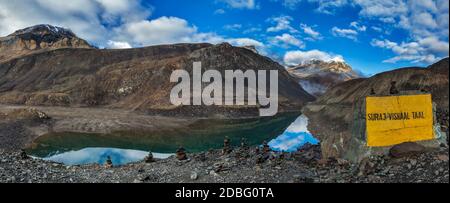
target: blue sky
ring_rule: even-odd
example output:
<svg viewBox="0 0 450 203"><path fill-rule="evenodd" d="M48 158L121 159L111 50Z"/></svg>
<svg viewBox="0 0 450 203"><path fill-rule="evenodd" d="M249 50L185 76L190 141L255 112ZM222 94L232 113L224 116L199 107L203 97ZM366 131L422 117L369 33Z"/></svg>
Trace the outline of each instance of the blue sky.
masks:
<svg viewBox="0 0 450 203"><path fill-rule="evenodd" d="M255 45L262 55L266 55L286 65L304 63L311 59L334 60L343 60L356 69L368 75L405 66L426 66L448 55L448 0L339 0L335 1L315 0L166 0L162 1L150 0L77 0L68 2L56 0L26 0L16 1L0 0L0 35L6 35L18 29L35 24L47 23L72 29L79 36L100 47L117 48L124 48L183 42L206 42L215 43L228 42L234 45Z"/></svg>

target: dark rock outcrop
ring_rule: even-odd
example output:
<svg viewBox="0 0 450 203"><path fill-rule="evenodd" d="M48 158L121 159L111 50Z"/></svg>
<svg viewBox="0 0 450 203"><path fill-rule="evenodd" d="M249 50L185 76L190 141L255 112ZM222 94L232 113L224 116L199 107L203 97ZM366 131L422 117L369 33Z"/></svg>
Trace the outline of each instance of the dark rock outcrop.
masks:
<svg viewBox="0 0 450 203"><path fill-rule="evenodd" d="M395 158L399 158L408 156L415 155L421 153L425 151L425 147L417 143L411 142L407 142L405 143L399 144L392 147L389 152L389 155Z"/></svg>

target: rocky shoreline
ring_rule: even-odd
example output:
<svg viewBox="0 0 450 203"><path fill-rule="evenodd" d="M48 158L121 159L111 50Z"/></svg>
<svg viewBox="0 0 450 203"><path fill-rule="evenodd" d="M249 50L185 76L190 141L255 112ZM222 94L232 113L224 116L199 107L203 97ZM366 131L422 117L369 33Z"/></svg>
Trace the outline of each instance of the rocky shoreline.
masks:
<svg viewBox="0 0 450 203"><path fill-rule="evenodd" d="M109 167L98 165L67 166L30 157L24 158L21 153L16 151L10 152L0 151L0 183L7 183L241 183L376 183L449 183L449 163L448 146L443 146L439 149L431 151L426 150L419 152L404 154L396 157L388 156L373 156L357 164L340 159L322 160L320 156L320 148L316 146L307 146L295 153L285 153L265 152L254 147L249 148L245 147L233 148L231 152L224 154L222 150L211 150L207 152L187 154L187 160L179 161L175 155L163 160L156 160L150 163L141 162L118 166Z"/></svg>
<svg viewBox="0 0 450 203"><path fill-rule="evenodd" d="M109 167L95 164L91 165L69 166L26 156L19 151L24 146L31 141L34 137L11 127L11 121L28 127L22 129L30 129L34 126L41 126L54 121L59 114L49 111L50 117L45 113L35 109L19 109L6 114L1 114L4 127L0 134L6 133L0 146L0 183L198 183L333 183L402 183L406 182L445 183L449 182L448 144L444 144L436 149L428 149L414 143L408 143L391 148L391 155L377 156L372 156L363 160L359 163L354 163L341 159L323 159L320 146L305 146L295 153L286 153L272 152L266 148L242 146L238 147L232 146L229 141L224 143L224 149L211 150L199 153L187 153L187 160L180 161L179 157L175 156L149 163L145 161L119 166ZM448 113L439 114L439 117L448 117ZM17 136L24 137L19 140ZM128 113L123 115L128 118Z"/></svg>

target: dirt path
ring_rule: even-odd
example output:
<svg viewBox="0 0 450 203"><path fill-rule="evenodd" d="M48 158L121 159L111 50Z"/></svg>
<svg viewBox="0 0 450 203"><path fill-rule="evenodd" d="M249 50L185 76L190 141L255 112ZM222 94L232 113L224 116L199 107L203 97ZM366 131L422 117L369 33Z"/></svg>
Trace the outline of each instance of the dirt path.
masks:
<svg viewBox="0 0 450 203"><path fill-rule="evenodd" d="M95 108L74 108L58 107L10 106L0 105L0 112L6 112L16 109L31 108L35 108L45 113L50 116L54 123L52 130L56 132L62 132L66 131L77 132L102 133L108 133L114 131L131 129L146 130L150 131L157 130L168 129L187 125L196 120L194 119L189 119L146 115L138 112L117 109Z"/></svg>
<svg viewBox="0 0 450 203"><path fill-rule="evenodd" d="M51 119L47 120L7 119L0 119L0 149L19 149L31 143L36 138L50 132L69 132L92 133L110 133L116 131L126 131L130 130L137 131L155 132L187 126L198 119L175 118L173 117L154 116L146 115L138 112L116 109L94 108L77 108L55 107L27 106L20 106L0 105L0 113L6 114L18 109L25 109L34 108L48 115Z"/></svg>

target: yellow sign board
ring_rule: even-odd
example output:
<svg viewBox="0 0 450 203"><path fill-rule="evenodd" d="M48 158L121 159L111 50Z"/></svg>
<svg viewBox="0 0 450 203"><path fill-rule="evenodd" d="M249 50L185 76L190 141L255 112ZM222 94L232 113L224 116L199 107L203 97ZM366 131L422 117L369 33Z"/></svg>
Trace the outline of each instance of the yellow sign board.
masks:
<svg viewBox="0 0 450 203"><path fill-rule="evenodd" d="M430 94L424 95L413 95L397 96L375 97L366 97L366 117L367 139L367 146L374 147L390 146L406 142L410 142L428 140L434 139L433 126L433 120L432 99Z"/></svg>

